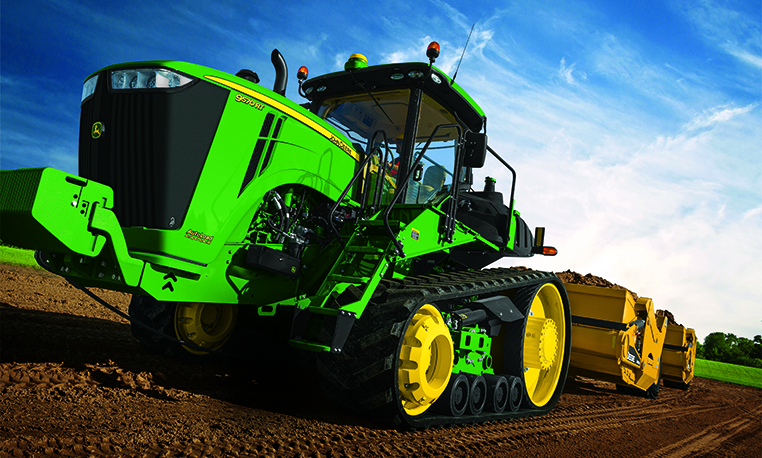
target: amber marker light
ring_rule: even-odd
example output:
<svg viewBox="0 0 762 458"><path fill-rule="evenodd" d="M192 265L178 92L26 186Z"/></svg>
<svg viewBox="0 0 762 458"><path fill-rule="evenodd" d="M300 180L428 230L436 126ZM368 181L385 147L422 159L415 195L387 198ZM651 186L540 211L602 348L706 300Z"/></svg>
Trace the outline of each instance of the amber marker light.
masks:
<svg viewBox="0 0 762 458"><path fill-rule="evenodd" d="M297 79L301 81L307 80L308 76L308 68L305 66L300 66L298 70L297 75Z"/></svg>
<svg viewBox="0 0 762 458"><path fill-rule="evenodd" d="M555 256L557 253L558 252L556 248L552 247L543 247L542 252L543 255L550 256Z"/></svg>
<svg viewBox="0 0 762 458"><path fill-rule="evenodd" d="M302 83L307 79L309 74L307 66L300 66L297 73L298 84L299 86L298 91L301 96L307 98L309 94L313 91L313 87L308 88L305 92L302 88Z"/></svg>
<svg viewBox="0 0 762 458"><path fill-rule="evenodd" d="M426 53L427 57L433 62L435 59L439 57L440 51L440 46L437 41L432 41L428 46Z"/></svg>

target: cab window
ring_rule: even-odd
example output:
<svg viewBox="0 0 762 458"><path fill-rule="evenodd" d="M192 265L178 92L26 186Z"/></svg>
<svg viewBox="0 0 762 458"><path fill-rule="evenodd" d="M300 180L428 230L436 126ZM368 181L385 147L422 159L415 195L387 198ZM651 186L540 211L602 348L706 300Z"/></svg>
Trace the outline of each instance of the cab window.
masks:
<svg viewBox="0 0 762 458"><path fill-rule="evenodd" d="M405 199L406 203L425 203L429 202L441 193L449 190L453 182L455 158L458 136L458 129L451 127L437 130L421 162L423 166L423 176L419 182L411 182ZM418 155L434 132L437 126L458 123L452 113L443 107L435 100L425 93L422 98L421 107L419 115L414 155Z"/></svg>
<svg viewBox="0 0 762 458"><path fill-rule="evenodd" d="M317 114L347 136L358 150L366 154L375 148L383 146L383 136L376 137L376 145L370 145L371 137L379 130L384 130L392 155L388 164L383 187L384 194L383 201L388 202L395 191L401 148L402 147L410 96L410 89L374 92L372 97L366 93L330 98L323 101ZM374 157L370 167L374 173L380 165L380 160ZM371 184L375 187L375 175ZM382 152L381 157L385 156Z"/></svg>

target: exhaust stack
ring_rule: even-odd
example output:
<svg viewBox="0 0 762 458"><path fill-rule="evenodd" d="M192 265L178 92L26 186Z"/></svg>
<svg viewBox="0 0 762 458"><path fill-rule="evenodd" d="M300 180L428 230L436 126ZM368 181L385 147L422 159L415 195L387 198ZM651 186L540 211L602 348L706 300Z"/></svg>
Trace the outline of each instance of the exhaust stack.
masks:
<svg viewBox="0 0 762 458"><path fill-rule="evenodd" d="M271 60L274 66L276 74L273 91L285 97L287 82L287 65L283 56L277 49L273 49L271 56Z"/></svg>

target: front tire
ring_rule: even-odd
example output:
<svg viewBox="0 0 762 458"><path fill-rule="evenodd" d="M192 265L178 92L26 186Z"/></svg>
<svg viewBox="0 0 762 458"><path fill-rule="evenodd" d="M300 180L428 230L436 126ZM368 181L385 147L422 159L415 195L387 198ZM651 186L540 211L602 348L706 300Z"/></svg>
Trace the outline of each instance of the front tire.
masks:
<svg viewBox="0 0 762 458"><path fill-rule="evenodd" d="M159 355L171 357L206 356L209 352L203 350L218 351L223 347L235 329L239 307L235 304L218 304L159 301L147 296L134 295L129 306L129 316L143 325L147 326L150 330L136 323L131 323L131 330L134 337L148 350ZM193 348L162 337L162 335L189 343L201 348Z"/></svg>

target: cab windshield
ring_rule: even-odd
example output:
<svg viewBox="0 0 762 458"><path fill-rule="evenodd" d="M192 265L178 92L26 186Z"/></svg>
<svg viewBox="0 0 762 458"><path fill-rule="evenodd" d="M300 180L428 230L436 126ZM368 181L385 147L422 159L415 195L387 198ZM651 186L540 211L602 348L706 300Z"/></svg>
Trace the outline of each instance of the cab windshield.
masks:
<svg viewBox="0 0 762 458"><path fill-rule="evenodd" d="M357 150L367 154L375 146L381 146L384 137L376 137L376 145L370 145L371 138L377 131L383 131L393 154L385 180L384 190L388 194L393 194L396 189L400 161L407 161L408 166L421 151L438 126L458 123L452 113L427 94L422 95L413 154L405 155L402 150L410 98L410 89L373 92L373 97L366 93L330 98L323 101L318 111L318 116L330 123L351 140ZM403 203L426 203L452 186L455 157L458 140L458 130L454 127L438 129L422 160L423 171L422 178L418 181L410 180ZM376 171L378 163L372 168ZM389 201L388 195L384 200Z"/></svg>
<svg viewBox="0 0 762 458"><path fill-rule="evenodd" d="M368 143L375 132L380 130L384 131L390 144L401 143L404 133L410 95L409 89L373 93L373 97L366 93L354 95L331 98L324 101L318 111L318 116L327 121L352 140L355 146L361 146L363 151L367 153L370 149Z"/></svg>

